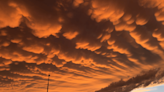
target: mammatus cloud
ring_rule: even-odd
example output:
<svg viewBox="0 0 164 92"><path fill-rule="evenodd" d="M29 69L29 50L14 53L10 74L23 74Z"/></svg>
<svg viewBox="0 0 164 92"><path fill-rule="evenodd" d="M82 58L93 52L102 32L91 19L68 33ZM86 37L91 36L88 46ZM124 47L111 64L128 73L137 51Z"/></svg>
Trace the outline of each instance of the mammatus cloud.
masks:
<svg viewBox="0 0 164 92"><path fill-rule="evenodd" d="M0 87L3 92L23 92L31 92L46 91L47 83L47 75L51 73L50 80L50 92L92 92L99 90L98 92L128 92L135 88L142 86L146 86L153 82L162 78L164 55L164 19L163 15L164 11L164 4L163 0L31 0L33 1L25 0L1 0L0 3Z"/></svg>

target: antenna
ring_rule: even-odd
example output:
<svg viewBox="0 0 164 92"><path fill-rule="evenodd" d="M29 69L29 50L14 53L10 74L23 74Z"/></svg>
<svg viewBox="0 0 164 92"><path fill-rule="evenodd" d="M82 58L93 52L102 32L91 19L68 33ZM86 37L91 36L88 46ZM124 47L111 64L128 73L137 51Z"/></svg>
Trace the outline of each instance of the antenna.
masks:
<svg viewBox="0 0 164 92"><path fill-rule="evenodd" d="M48 76L48 81L47 88L47 92L48 92L49 85L49 81L50 73Z"/></svg>

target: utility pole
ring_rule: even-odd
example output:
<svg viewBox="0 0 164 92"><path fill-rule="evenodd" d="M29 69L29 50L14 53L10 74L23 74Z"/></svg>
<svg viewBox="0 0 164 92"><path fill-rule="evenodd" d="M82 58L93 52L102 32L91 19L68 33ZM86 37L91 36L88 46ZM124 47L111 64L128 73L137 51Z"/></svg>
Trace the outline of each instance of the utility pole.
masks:
<svg viewBox="0 0 164 92"><path fill-rule="evenodd" d="M48 76L48 81L47 88L47 92L48 92L49 85L49 81L50 73Z"/></svg>

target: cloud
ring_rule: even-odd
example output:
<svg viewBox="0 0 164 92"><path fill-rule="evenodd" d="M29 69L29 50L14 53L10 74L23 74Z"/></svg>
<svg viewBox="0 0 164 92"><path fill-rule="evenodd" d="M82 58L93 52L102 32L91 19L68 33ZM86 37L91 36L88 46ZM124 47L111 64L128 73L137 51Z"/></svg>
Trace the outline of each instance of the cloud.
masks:
<svg viewBox="0 0 164 92"><path fill-rule="evenodd" d="M0 12L1 10L0 14L0 18L1 16L0 21L0 26L1 24L0 28L7 27L5 26L15 27L19 26L19 25L21 21L22 16L20 15L19 11L16 10L18 9L16 9L9 4L8 1L9 0L5 1L1 1L1 8Z"/></svg>
<svg viewBox="0 0 164 92"><path fill-rule="evenodd" d="M71 40L71 39L75 38L78 34L78 32L66 32L68 33L64 33L63 36L66 37L66 38Z"/></svg>
<svg viewBox="0 0 164 92"><path fill-rule="evenodd" d="M154 89L135 89L135 88L148 86L150 85L157 84L155 83L159 84L156 82L160 82L161 79L163 79L163 74L160 73L159 75L158 72L160 72L160 69L155 69L157 70L151 70L144 73L140 75L138 75L125 81L121 80L120 81L111 83L109 86L98 91L95 92L114 92L112 91L119 92L130 92L128 91L137 92L146 92ZM133 91L131 90L134 89Z"/></svg>
<svg viewBox="0 0 164 92"><path fill-rule="evenodd" d="M38 1L36 0L32 1L26 0L7 0L3 1L0 1L0 89L4 92L10 92L14 91L19 92L23 90L25 92L33 92L46 90L47 84L47 75L50 74L50 91L61 92L67 91L74 92L92 92L99 90L98 92L104 92L108 91L113 92L127 92L142 86L147 86L160 79L163 73L164 47L164 33L163 8L164 6L163 1L159 0L42 0ZM161 70L155 70L159 68Z"/></svg>
<svg viewBox="0 0 164 92"><path fill-rule="evenodd" d="M36 45L34 45L27 47L23 47L23 50L35 53L41 53L44 49L43 48Z"/></svg>
<svg viewBox="0 0 164 92"><path fill-rule="evenodd" d="M80 6L78 5L84 2L84 0L83 0L74 0L73 4L74 2L74 6Z"/></svg>
<svg viewBox="0 0 164 92"><path fill-rule="evenodd" d="M36 1L32 3L30 2L22 2L19 0L16 1L12 1L8 3L11 6L16 9L16 11L20 12L21 17L26 17L26 23L30 28L34 29L33 32L33 34L41 38L42 37L48 37L50 35L54 35L60 31L61 27L61 25L59 24L57 15L52 13L50 15L46 10L46 9L44 9L45 13L43 13L42 12L43 10L41 9L42 5L43 5L45 4L39 5L35 5L39 3ZM42 13L38 15L35 11ZM32 7L29 8L29 4L30 5L33 4ZM45 6L47 9L50 8L49 6L48 8L46 4ZM49 10L52 11L53 13L53 10ZM55 8L54 11L56 11ZM53 3L55 3L54 1ZM44 4L44 1L43 2ZM52 21L53 20L55 21Z"/></svg>

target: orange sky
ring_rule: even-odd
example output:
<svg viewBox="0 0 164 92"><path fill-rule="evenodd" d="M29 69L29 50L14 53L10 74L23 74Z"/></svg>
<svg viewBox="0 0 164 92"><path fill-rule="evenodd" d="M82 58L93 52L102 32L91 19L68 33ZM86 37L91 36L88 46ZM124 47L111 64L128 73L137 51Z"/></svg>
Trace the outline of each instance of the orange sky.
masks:
<svg viewBox="0 0 164 92"><path fill-rule="evenodd" d="M113 92L117 90L117 86L109 86L114 89L101 91L100 89L107 87L111 82L116 82L116 84L120 84L119 80L123 79L125 84L120 87L122 87L128 84L131 89L136 88L134 81L129 82L130 78L136 77L135 81L139 81L136 76L141 75L139 85L146 83L143 81L149 81L151 84L154 80L162 78L157 76L163 72L164 58L164 0L0 0L0 86L1 92L46 92L48 74L51 74L50 79L49 92L93 92L100 90L99 92ZM162 68L152 75L149 70L155 70L158 68ZM151 75L146 79L144 79L146 75L147 73ZM125 92L123 89L118 92ZM155 75L155 78L151 77Z"/></svg>

